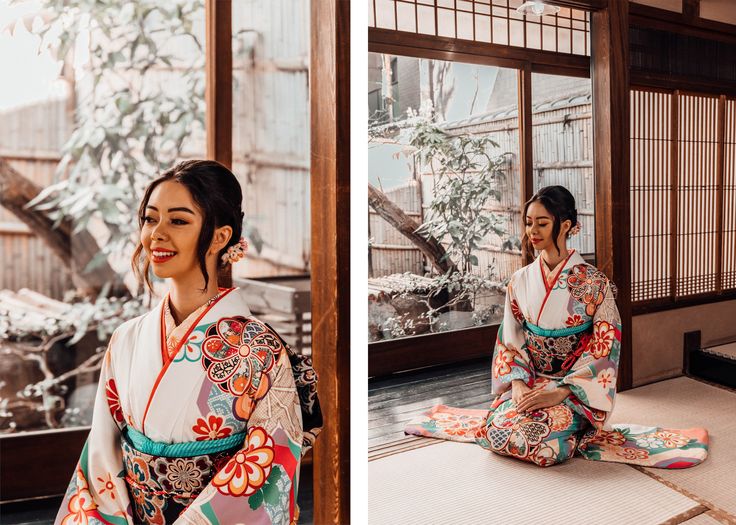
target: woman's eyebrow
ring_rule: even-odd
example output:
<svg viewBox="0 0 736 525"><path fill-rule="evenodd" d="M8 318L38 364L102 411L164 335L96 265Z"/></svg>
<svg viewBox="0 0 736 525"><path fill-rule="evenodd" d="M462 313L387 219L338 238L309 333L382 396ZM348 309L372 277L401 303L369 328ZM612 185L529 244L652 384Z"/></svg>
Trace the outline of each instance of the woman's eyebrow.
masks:
<svg viewBox="0 0 736 525"><path fill-rule="evenodd" d="M177 211L186 212L195 215L193 211L188 208L184 207L177 207L173 208L169 208L168 211L169 213ZM147 205L147 208L150 208L155 211L158 211L158 208L152 205Z"/></svg>

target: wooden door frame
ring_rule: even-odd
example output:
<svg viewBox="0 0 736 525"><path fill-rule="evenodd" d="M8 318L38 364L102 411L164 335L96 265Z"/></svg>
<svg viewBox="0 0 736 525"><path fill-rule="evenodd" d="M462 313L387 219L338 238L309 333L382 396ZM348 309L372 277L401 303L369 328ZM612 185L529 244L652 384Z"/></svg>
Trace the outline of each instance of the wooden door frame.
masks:
<svg viewBox="0 0 736 525"><path fill-rule="evenodd" d="M311 124L311 212L312 345L315 367L320 378L319 393L325 424L314 448L314 524L347 524L350 520L350 391L349 387L350 355L349 339L350 291L350 6L349 0L311 0L310 112Z"/></svg>

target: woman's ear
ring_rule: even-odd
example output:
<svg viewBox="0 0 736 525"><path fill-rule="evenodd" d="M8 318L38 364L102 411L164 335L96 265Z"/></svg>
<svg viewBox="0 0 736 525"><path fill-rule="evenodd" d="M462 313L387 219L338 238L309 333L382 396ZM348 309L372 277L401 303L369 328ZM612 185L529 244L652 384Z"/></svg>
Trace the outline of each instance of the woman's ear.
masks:
<svg viewBox="0 0 736 525"><path fill-rule="evenodd" d="M215 229L210 247L209 254L216 254L223 248L227 245L232 236L233 231L231 226L227 225Z"/></svg>
<svg viewBox="0 0 736 525"><path fill-rule="evenodd" d="M570 230L572 225L572 223L570 219L563 221L560 226L560 235L567 236L567 234Z"/></svg>

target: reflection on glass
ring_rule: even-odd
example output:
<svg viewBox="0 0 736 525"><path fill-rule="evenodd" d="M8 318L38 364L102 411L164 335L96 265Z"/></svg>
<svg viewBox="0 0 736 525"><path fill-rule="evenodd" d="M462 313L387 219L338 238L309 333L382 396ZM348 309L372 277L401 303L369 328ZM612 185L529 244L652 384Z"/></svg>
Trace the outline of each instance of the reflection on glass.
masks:
<svg viewBox="0 0 736 525"><path fill-rule="evenodd" d="M5 75L0 92L0 173L8 187L29 189L26 193L11 191L0 196L0 273L0 433L89 425L99 367L108 338L117 326L147 309L146 299L140 295L128 268L139 223L135 219L142 188L158 173L182 158L204 156L204 12L202 3L180 0L165 3L142 0L135 2L75 2L77 7L60 12L43 9L53 3L31 2L0 6L0 19L11 22L11 30L0 33L0 71L10 71L22 64L29 75Z"/></svg>
<svg viewBox="0 0 736 525"><path fill-rule="evenodd" d="M453 330L497 322L502 314L505 282L521 264L519 206L517 70L371 53L369 59L369 215L369 339L375 341Z"/></svg>
<svg viewBox="0 0 736 525"><path fill-rule="evenodd" d="M310 254L309 173L310 124L309 119L309 2L244 0L234 0L232 5L233 55L233 171L239 179L244 193L244 235L250 244L249 257L233 266L233 277L244 278L307 275Z"/></svg>
<svg viewBox="0 0 736 525"><path fill-rule="evenodd" d="M561 185L567 188L575 198L581 230L579 234L571 238L568 246L584 254L595 254L594 191L592 128L592 89L590 79L533 73L532 78L532 101L534 192L543 186Z"/></svg>

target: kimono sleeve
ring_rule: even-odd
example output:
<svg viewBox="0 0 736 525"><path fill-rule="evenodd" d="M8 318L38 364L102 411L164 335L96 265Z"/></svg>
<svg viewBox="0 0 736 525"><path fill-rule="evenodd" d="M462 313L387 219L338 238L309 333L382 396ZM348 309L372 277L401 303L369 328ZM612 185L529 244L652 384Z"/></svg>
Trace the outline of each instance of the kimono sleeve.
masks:
<svg viewBox="0 0 736 525"><path fill-rule="evenodd" d="M286 349L277 336L279 348L274 354L276 361L275 367L262 377L265 392L256 396L248 424L247 436L243 447L217 472L208 485L189 507L178 517L177 524L242 523L255 524L294 524L298 518L297 491L303 439L301 408L290 362Z"/></svg>
<svg viewBox="0 0 736 525"><path fill-rule="evenodd" d="M503 320L498 331L494 352L492 375L492 388L493 394L498 395L509 389L512 381L517 379L522 380L530 386L533 381L533 375L528 354L525 349L525 338L522 325L523 317L514 293L513 277L507 287Z"/></svg>
<svg viewBox="0 0 736 525"><path fill-rule="evenodd" d="M569 386L573 395L566 400L574 410L584 416L597 428L601 428L613 408L616 391L616 386L621 340L621 322L614 298L613 285L606 279L599 293L603 294L603 300L597 307L593 317L592 334L580 342L584 350L560 383Z"/></svg>
<svg viewBox="0 0 736 525"><path fill-rule="evenodd" d="M112 368L112 348L117 332L113 336L103 358L94 406L90 432L55 520L55 524L68 525L88 522L95 518L102 523L120 525L133 522L128 513L129 499L124 478L124 470L120 440L123 417Z"/></svg>

